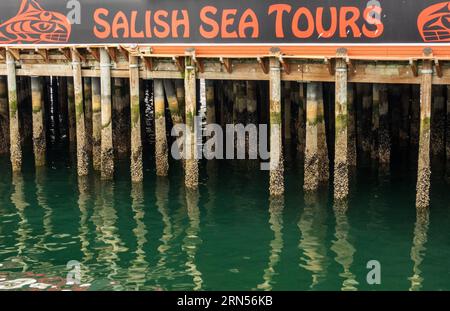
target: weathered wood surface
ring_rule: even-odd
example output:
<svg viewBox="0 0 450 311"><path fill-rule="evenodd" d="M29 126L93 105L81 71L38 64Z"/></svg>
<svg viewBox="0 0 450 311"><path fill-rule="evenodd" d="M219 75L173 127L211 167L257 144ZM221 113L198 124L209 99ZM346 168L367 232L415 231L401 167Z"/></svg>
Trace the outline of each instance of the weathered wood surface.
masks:
<svg viewBox="0 0 450 311"><path fill-rule="evenodd" d="M383 60L376 60L369 57L352 59L351 55L347 60L350 65L348 82L359 83L414 84L420 84L421 80L417 73L421 68L421 64L416 59L404 58L395 58ZM218 80L270 80L269 74L262 64L268 65L269 57L258 58L257 56L235 57L226 58L230 68L226 67L219 57L197 56L195 65L198 69L197 79ZM48 59L42 59L42 53L31 49L16 50L19 66L16 71L17 76L72 76L71 64L64 49L48 49ZM283 56L284 69L281 73L281 81L302 81L333 82L335 78L329 67L335 59L318 55L302 56ZM139 69L141 79L183 79L183 73L179 55L162 55L138 52L129 54L143 59L142 64ZM429 60L433 60L435 74L431 83L443 85L450 84L450 60L432 56ZM77 52L82 56L82 77L99 77L101 73L99 63L89 50L81 48ZM128 55L124 53L122 48L117 48L111 71L111 78L130 78ZM0 75L6 75L7 70L5 61L0 58Z"/></svg>

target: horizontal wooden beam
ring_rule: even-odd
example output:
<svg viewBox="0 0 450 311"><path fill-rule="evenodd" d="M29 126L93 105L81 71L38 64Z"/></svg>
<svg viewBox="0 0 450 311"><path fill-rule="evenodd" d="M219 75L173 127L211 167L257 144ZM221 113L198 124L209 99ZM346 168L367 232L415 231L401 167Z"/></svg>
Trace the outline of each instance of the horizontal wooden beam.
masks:
<svg viewBox="0 0 450 311"><path fill-rule="evenodd" d="M420 84L420 74L416 76L413 69L408 62L398 63L372 63L352 62L352 74L348 76L349 82L360 83L412 84ZM269 76L258 61L250 62L234 62L232 72L225 71L219 60L213 61L202 61L203 72L198 73L198 79L219 80L269 80ZM322 82L334 82L334 76L330 74L329 65L324 62L296 62L290 61L289 68L289 73L283 72L281 77L283 81L292 81L307 82L311 81ZM39 64L23 63L17 69L17 76L72 76L72 68L69 62L61 63ZM141 61L140 74L141 79L182 79L183 76L177 65L170 61L154 59L151 67L146 66L144 61ZM439 61L439 67L433 77L433 84L450 85L450 65ZM127 62L119 62L111 70L112 77L121 78L129 78L129 67ZM100 68L98 63L89 63L89 66L83 66L82 77L100 77ZM6 64L0 64L0 75L7 75ZM420 62L417 67L420 73Z"/></svg>
<svg viewBox="0 0 450 311"><path fill-rule="evenodd" d="M126 50L134 56L167 56L165 57L185 56L185 51L188 46L194 49L197 58L223 57L224 58L262 58L271 56L270 50L275 46L271 45L203 45L150 45L146 44L132 45L122 44L124 45L110 44L99 45L97 44L84 44L80 45L66 45L67 48L87 49L90 48L106 48L111 49L111 52L116 54ZM368 44L366 45L345 45L339 46L347 49L349 58L356 60L379 60L404 61L413 58L422 59L424 45L410 46L412 45L386 45ZM284 59L289 57L306 59L319 58L333 58L336 54L336 45L285 45L281 44L277 46ZM450 47L446 45L432 45L433 57L440 60L450 60ZM54 45L14 45L9 47L21 50L28 50L36 48L44 48L50 51L58 51L62 46ZM3 45L0 48L6 48L9 46Z"/></svg>

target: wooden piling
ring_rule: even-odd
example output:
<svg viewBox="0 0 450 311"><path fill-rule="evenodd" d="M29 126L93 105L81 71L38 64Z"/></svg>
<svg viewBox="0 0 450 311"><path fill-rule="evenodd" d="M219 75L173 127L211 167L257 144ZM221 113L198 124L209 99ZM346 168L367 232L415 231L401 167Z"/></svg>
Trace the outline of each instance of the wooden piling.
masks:
<svg viewBox="0 0 450 311"><path fill-rule="evenodd" d="M377 161L379 154L379 136L380 114L380 99L381 95L380 94L382 85L378 84L373 84L372 110L372 120L371 143L371 159Z"/></svg>
<svg viewBox="0 0 450 311"><path fill-rule="evenodd" d="M290 81L286 81L284 84L284 88L285 92L284 97L284 122L285 120L284 127L284 137L286 141L290 141L292 137L291 131L292 111L292 98L291 85Z"/></svg>
<svg viewBox="0 0 450 311"><path fill-rule="evenodd" d="M112 113L111 90L111 62L110 57L106 49L102 48L100 51L101 83L101 112L102 122L101 145L101 176L103 180L112 180L114 173L114 157L112 125Z"/></svg>
<svg viewBox="0 0 450 311"><path fill-rule="evenodd" d="M391 127L391 134L392 144L398 151L400 144L401 146L400 139L401 115L402 114L401 109L401 100L400 96L401 94L401 85L389 85L389 92L392 103L390 107L391 113L391 117L390 121L392 126Z"/></svg>
<svg viewBox="0 0 450 311"><path fill-rule="evenodd" d="M176 79L175 82L176 95L178 102L179 108L183 117L183 120L185 120L185 88L184 81L180 79Z"/></svg>
<svg viewBox="0 0 450 311"><path fill-rule="evenodd" d="M362 149L365 154L370 153L371 149L371 128L372 120L371 115L372 101L373 103L372 96L372 92L373 88L371 84L363 84L362 89L363 94L362 95L362 112L361 110L362 115L360 119L361 124L362 128Z"/></svg>
<svg viewBox="0 0 450 311"><path fill-rule="evenodd" d="M143 157L142 152L143 152L141 132L140 102L139 58L131 55L129 59L130 65L130 88L131 134L131 176L132 182L141 182L143 179Z"/></svg>
<svg viewBox="0 0 450 311"><path fill-rule="evenodd" d="M297 149L298 153L303 157L305 153L306 139L306 100L304 84L300 82L299 89L299 100L298 123L298 130L297 137L298 135Z"/></svg>
<svg viewBox="0 0 450 311"><path fill-rule="evenodd" d="M19 129L19 117L18 110L19 112L17 89L16 69L15 60L13 56L10 51L6 51L7 76L8 86L9 111L10 131L10 156L12 167L13 172L18 172L21 170L22 162L22 154L21 137Z"/></svg>
<svg viewBox="0 0 450 311"><path fill-rule="evenodd" d="M47 77L46 80L48 96L49 108L49 122L48 124L50 129L52 142L54 144L59 144L61 141L61 137L62 137L60 129L61 120L60 119L60 106L58 102L58 90L57 81L56 77ZM23 98L23 92L19 92L19 98ZM21 86L19 86L20 91ZM21 101L19 99L19 104Z"/></svg>
<svg viewBox="0 0 450 311"><path fill-rule="evenodd" d="M447 176L450 180L450 86L447 86L447 100L446 107L447 105L446 118L446 166Z"/></svg>
<svg viewBox="0 0 450 311"><path fill-rule="evenodd" d="M57 78L58 84L58 108L60 115L60 133L66 140L69 135L68 122L68 108L67 103L68 97L67 90L68 92L67 81L67 77L59 77Z"/></svg>
<svg viewBox="0 0 450 311"><path fill-rule="evenodd" d="M347 69L347 65L344 59L336 59L336 65L335 104L335 149L334 182L334 197L336 201L341 201L347 198L349 190L348 159L348 110L347 103L348 97L347 76L348 74Z"/></svg>
<svg viewBox="0 0 450 311"><path fill-rule="evenodd" d="M114 88L113 109L114 111L113 116L113 120L115 117L115 122L113 125L113 141L115 142L115 146L118 158L125 158L128 153L128 141L129 137L128 132L128 119L126 115L127 102L124 90L125 86L122 78L114 78Z"/></svg>
<svg viewBox="0 0 450 311"><path fill-rule="evenodd" d="M319 167L318 144L318 118L319 100L321 89L321 83L315 82L311 82L307 84L306 120L306 135L304 179L304 190L308 192L317 190L319 186Z"/></svg>
<svg viewBox="0 0 450 311"><path fill-rule="evenodd" d="M356 93L355 100L356 119L356 123L357 149L358 153L363 153L363 136L364 138L363 132L364 132L362 116L363 116L363 110L362 106L364 90L364 84L360 83L356 83L355 86L355 95Z"/></svg>
<svg viewBox="0 0 450 311"><path fill-rule="evenodd" d="M91 88L92 90L92 158L93 166L94 170L100 172L101 170L101 139L102 127L101 104L101 89L100 78L92 78L91 82L92 86Z"/></svg>
<svg viewBox="0 0 450 311"><path fill-rule="evenodd" d="M33 119L32 123L33 127L33 147L35 159L35 166L38 167L44 166L46 161L46 138L44 124L43 97L43 86L41 77L31 77L32 99L32 107Z"/></svg>
<svg viewBox="0 0 450 311"><path fill-rule="evenodd" d="M328 149L326 132L325 115L324 110L323 87L322 82L319 87L319 98L318 96L319 103L317 113L317 127L318 135L317 133L318 145L319 169L319 180L322 182L328 182L330 174L329 169L330 164L329 161Z"/></svg>
<svg viewBox="0 0 450 311"><path fill-rule="evenodd" d="M73 79L74 87L74 94L75 112L76 126L77 148L77 168L78 176L88 176L88 148L86 130L84 111L83 94L83 86L81 68L81 60L77 50L73 48L72 53Z"/></svg>
<svg viewBox="0 0 450 311"><path fill-rule="evenodd" d="M206 120L207 124L215 124L216 122L216 112L214 88L214 81L210 80L206 80L206 104L207 102Z"/></svg>
<svg viewBox="0 0 450 311"><path fill-rule="evenodd" d="M25 138L26 133L25 128L26 120L25 122L24 107L24 87L24 80L22 76L16 76L17 109L17 112L19 120L19 133L21 141L21 145L22 149L24 148ZM23 158L23 153L22 156Z"/></svg>
<svg viewBox="0 0 450 311"><path fill-rule="evenodd" d="M420 134L419 147L418 170L416 201L416 208L428 208L430 201L429 195L430 191L431 174L430 163L430 130L431 112L432 90L432 81L433 75L432 62L429 60L424 60L421 72L421 111Z"/></svg>
<svg viewBox="0 0 450 311"><path fill-rule="evenodd" d="M68 116L68 129L69 141L70 149L74 149L76 144L76 120L74 90L74 83L73 78L68 78L67 81L67 102L68 108L67 106Z"/></svg>
<svg viewBox="0 0 450 311"><path fill-rule="evenodd" d="M269 188L271 197L278 197L283 195L285 190L284 185L284 160L283 151L282 128L281 90L281 70L279 58L272 57L270 60L270 170L270 186Z"/></svg>
<svg viewBox="0 0 450 311"><path fill-rule="evenodd" d="M245 124L246 122L247 97L246 96L246 83L243 81L240 81L236 82L236 110L237 116L235 120L240 124Z"/></svg>
<svg viewBox="0 0 450 311"><path fill-rule="evenodd" d="M0 155L8 153L9 147L9 121L8 100L8 94L6 76L0 76Z"/></svg>
<svg viewBox="0 0 450 311"><path fill-rule="evenodd" d="M246 114L247 104L246 89L246 85L244 81L234 81L233 85L235 97L233 113L235 115L233 116L234 124L246 124L246 119L247 121ZM235 147L239 158L240 151L246 150L246 139L240 139L237 135L235 138Z"/></svg>
<svg viewBox="0 0 450 311"><path fill-rule="evenodd" d="M400 89L401 94L400 99L401 110L399 134L400 144L401 148L407 148L410 140L410 130L409 126L410 122L409 123L410 117L410 105L411 89L410 85L402 85Z"/></svg>
<svg viewBox="0 0 450 311"><path fill-rule="evenodd" d="M234 89L235 91L235 85L236 81L230 81L226 80L224 84L225 95L226 99L226 114L225 123L228 124L234 124L236 123L235 102L235 95Z"/></svg>
<svg viewBox="0 0 450 311"><path fill-rule="evenodd" d="M441 160L445 154L445 133L446 129L445 125L446 119L446 108L445 89L443 85L434 85L433 88L432 111L431 122L431 152L432 156L436 159L439 165L441 164Z"/></svg>
<svg viewBox="0 0 450 311"><path fill-rule="evenodd" d="M198 177L199 179L196 138L196 131L198 130L195 125L195 116L197 115L196 82L196 67L192 58L190 57L186 57L185 76L185 107L186 111L185 113L187 130L185 148L187 148L186 156L185 181L186 187L189 189L198 189Z"/></svg>
<svg viewBox="0 0 450 311"><path fill-rule="evenodd" d="M247 123L250 124L255 124L255 126L258 122L257 107L257 104L256 83L253 81L247 81Z"/></svg>
<svg viewBox="0 0 450 311"><path fill-rule="evenodd" d="M410 145L414 150L418 150L419 143L420 129L420 85L413 85L412 88L411 110L410 125Z"/></svg>
<svg viewBox="0 0 450 311"><path fill-rule="evenodd" d="M165 103L163 82L160 78L154 81L154 92L155 114L155 124L156 146L155 150L156 154L155 156L156 164L156 172L157 176L167 176L169 167L168 158L168 146L166 130L165 107Z"/></svg>
<svg viewBox="0 0 450 311"><path fill-rule="evenodd" d="M356 122L356 113L355 90L355 84L349 82L347 86L348 92L347 96L348 126L348 145L347 143L348 149L348 165L352 167L356 167L357 163L357 145Z"/></svg>
<svg viewBox="0 0 450 311"><path fill-rule="evenodd" d="M215 94L214 81L210 80L206 80L206 104L207 108L206 113L206 121L208 125L211 125L216 124L217 120L216 119L216 115ZM215 150L210 150L208 147L206 158L209 159L213 158L213 154L211 153ZM210 172L212 167L209 163L211 163L210 161L208 164L208 172ZM215 136L213 135L206 137L207 140Z"/></svg>
<svg viewBox="0 0 450 311"><path fill-rule="evenodd" d="M83 80L84 103L86 134L87 144L88 156L90 160L92 156L93 144L92 140L93 132L93 114L92 107L93 109L92 96L92 79L86 76Z"/></svg>
<svg viewBox="0 0 450 311"><path fill-rule="evenodd" d="M179 101L180 100L182 100L177 96L178 92L179 91L174 88L174 83L171 79L166 79L163 81L164 85L164 92L165 92L171 117L173 125L178 125L183 123L184 122L183 118L184 110L183 110Z"/></svg>
<svg viewBox="0 0 450 311"><path fill-rule="evenodd" d="M258 124L257 101L256 88L256 83L253 81L247 81L247 124L253 125L257 126ZM258 150L258 143L254 144L250 143L250 137L248 133L246 133L246 153L250 155L253 154L257 154Z"/></svg>
<svg viewBox="0 0 450 311"><path fill-rule="evenodd" d="M385 167L389 165L391 156L391 143L390 126L389 109L389 105L388 90L386 85L381 85L379 91L379 119L378 142L379 145L378 150L378 160L380 165Z"/></svg>

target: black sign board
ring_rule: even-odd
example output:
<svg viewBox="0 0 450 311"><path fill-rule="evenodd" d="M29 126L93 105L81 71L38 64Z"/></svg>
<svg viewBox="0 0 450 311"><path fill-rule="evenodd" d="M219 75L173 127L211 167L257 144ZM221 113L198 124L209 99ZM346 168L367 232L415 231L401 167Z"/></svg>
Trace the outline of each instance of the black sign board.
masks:
<svg viewBox="0 0 450 311"><path fill-rule="evenodd" d="M0 2L0 45L31 44L126 44L209 45L213 44L246 45L267 44L288 45L363 44L367 45L394 44L441 44L450 43L450 1L414 0L287 0L280 1L264 0L110 0L9 0Z"/></svg>

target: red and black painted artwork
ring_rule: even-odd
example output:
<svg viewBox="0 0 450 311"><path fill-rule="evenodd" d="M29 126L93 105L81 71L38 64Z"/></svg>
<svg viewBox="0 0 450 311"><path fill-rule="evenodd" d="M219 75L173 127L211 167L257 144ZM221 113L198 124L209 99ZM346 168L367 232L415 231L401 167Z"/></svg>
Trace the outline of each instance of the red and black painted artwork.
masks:
<svg viewBox="0 0 450 311"><path fill-rule="evenodd" d="M65 43L69 41L71 30L71 25L65 15L60 13L46 10L42 8L36 0L22 0L18 13L14 16L0 25L0 44L22 44Z"/></svg>
<svg viewBox="0 0 450 311"><path fill-rule="evenodd" d="M422 11L418 19L418 27L424 41L427 42L450 42L450 2L444 2L437 4L433 5Z"/></svg>
<svg viewBox="0 0 450 311"><path fill-rule="evenodd" d="M388 44L427 45L431 44L450 45L450 0L274 0L101 0L0 0L0 45L29 44L105 44L198 45L220 44L265 45L356 44L370 46Z"/></svg>

